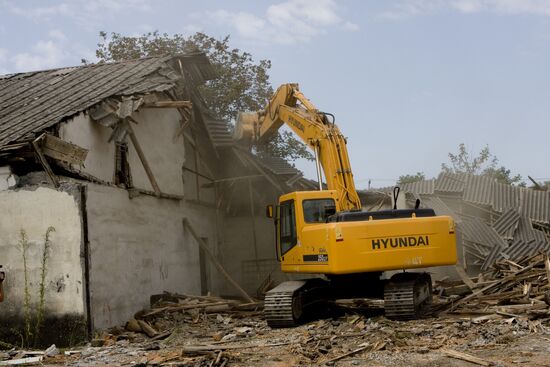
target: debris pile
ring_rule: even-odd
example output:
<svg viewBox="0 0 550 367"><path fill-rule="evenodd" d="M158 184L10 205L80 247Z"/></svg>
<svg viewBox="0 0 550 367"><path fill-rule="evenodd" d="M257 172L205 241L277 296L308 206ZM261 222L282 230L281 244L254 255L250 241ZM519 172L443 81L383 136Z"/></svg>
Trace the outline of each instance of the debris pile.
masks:
<svg viewBox="0 0 550 367"><path fill-rule="evenodd" d="M520 263L496 262L491 279L488 273L468 281L474 290L467 295L448 295L466 284L445 285L441 282L436 284L438 316L404 322L388 320L381 313L383 302L375 300L343 300L336 303L340 311L328 318L315 321L290 329L270 329L263 319L259 305L214 297L189 296L167 293L150 297L153 307L139 312L123 326L109 330L85 347L51 356L44 352L37 352L43 365L90 366L131 365L136 366L185 366L193 367L252 366L348 366L361 365L394 366L450 365L449 358L461 360L484 366L512 363L535 364L545 360L550 347L549 314L544 298L548 289L549 259L535 256ZM11 351L7 358L25 356L20 352Z"/></svg>
<svg viewBox="0 0 550 367"><path fill-rule="evenodd" d="M478 319L482 320L497 319L504 317L527 323L529 327L535 329L550 321L550 258L546 255L539 254L526 257L517 262L506 259L496 261L490 269L473 279L459 272L463 280L463 284L444 285L445 282L437 282L435 287L439 300L443 302L438 307L442 309L448 309L450 313L459 314L478 315Z"/></svg>

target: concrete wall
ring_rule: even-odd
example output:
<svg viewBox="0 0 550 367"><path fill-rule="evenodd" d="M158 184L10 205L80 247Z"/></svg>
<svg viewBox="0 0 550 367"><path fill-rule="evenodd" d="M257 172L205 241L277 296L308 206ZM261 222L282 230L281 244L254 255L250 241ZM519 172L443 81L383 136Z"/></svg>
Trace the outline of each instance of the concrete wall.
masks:
<svg viewBox="0 0 550 367"><path fill-rule="evenodd" d="M21 248L19 244L21 237L21 230L25 231L28 240L27 263L28 282L32 308L34 309L39 300L39 290L41 267L45 233L51 225L56 231L50 234L52 243L47 263L45 302L46 314L47 319L57 319L70 315L77 319L82 319L85 312L85 291L82 252L82 231L78 188L74 186L66 191L59 191L44 187L35 187L17 190L8 190L0 191L0 234L0 262L6 270L7 278L5 282L6 301L0 305L0 339L10 337L4 333L9 329L7 325L14 326L24 318L24 268Z"/></svg>
<svg viewBox="0 0 550 367"><path fill-rule="evenodd" d="M103 328L126 322L134 313L149 306L149 296L165 291L194 294L199 294L201 289L200 279L199 250L197 243L183 228L182 219L187 217L201 237L205 237L211 246L215 248L218 240L216 227L220 225L214 209L177 200L161 199L145 195L130 199L127 190L91 184L88 185L86 202L90 251L90 286L92 303L91 307L94 328Z"/></svg>
<svg viewBox="0 0 550 367"><path fill-rule="evenodd" d="M174 136L179 129L181 117L175 109L145 109L132 115L139 124L132 124L133 129L160 188L166 194L183 195L182 167L185 160L185 151L182 135L175 140ZM89 150L84 166L80 170L101 180L112 183L114 179L115 159L115 143L108 140L113 130L94 121L86 114L82 113L67 122L60 125L60 138L78 145ZM153 190L142 164L131 142L129 140L129 161L133 184L137 188L148 190Z"/></svg>

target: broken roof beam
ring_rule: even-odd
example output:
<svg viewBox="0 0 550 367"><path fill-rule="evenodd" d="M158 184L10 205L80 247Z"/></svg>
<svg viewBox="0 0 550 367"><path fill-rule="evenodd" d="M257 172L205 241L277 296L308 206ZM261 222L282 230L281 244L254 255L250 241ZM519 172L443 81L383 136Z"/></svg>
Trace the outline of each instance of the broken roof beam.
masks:
<svg viewBox="0 0 550 367"><path fill-rule="evenodd" d="M159 197L161 196L161 191L159 187L155 177L151 169L143 151L139 143L132 127L131 123L127 123L127 128L128 134L130 138L144 169L152 187L156 195Z"/></svg>
<svg viewBox="0 0 550 367"><path fill-rule="evenodd" d="M59 181L57 177L54 173L45 156L40 146L40 142L44 137L45 133L38 137L38 138L31 142L32 147L33 147L37 157L44 170L47 174L55 188L57 188L60 186Z"/></svg>
<svg viewBox="0 0 550 367"><path fill-rule="evenodd" d="M193 106L191 101L175 101L172 100L168 101L162 101L148 102L143 105L144 108L184 108L189 109Z"/></svg>

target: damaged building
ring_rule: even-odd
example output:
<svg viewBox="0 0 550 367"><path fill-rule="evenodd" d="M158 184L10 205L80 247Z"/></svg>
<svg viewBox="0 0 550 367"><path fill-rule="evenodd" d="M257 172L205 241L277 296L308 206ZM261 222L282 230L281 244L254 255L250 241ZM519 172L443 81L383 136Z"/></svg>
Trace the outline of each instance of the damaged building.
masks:
<svg viewBox="0 0 550 367"><path fill-rule="evenodd" d="M123 323L135 312L149 304L149 296L167 291L181 293L239 295L211 263L217 261L251 295L281 277L274 254L274 225L264 214L265 204L275 202L277 195L292 190L314 189L314 185L303 178L300 172L281 159L256 155L234 144L229 123L213 118L200 94L200 87L216 75L204 53L190 54L73 67L0 76L0 240L0 263L6 271L6 301L0 305L0 339L9 340L23 321L27 307L35 308L38 301L46 232L50 229L46 268L45 289L46 324L44 338L59 345L88 336L95 330Z"/></svg>

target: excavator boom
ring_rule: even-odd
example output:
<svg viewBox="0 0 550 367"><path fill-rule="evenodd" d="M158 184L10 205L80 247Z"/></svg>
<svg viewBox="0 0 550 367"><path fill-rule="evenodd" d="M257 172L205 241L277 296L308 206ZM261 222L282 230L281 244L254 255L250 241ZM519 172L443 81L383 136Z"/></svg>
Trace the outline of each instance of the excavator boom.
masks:
<svg viewBox="0 0 550 367"><path fill-rule="evenodd" d="M322 182L321 169L324 173L327 189L338 191L338 210L361 210L361 203L354 184L353 175L346 145L346 140L339 130L332 115L320 112L299 90L298 84L282 84L263 110L256 112L240 113L237 120L236 129L238 137L260 144L275 134L282 125L286 124L315 153L318 172L318 179L320 186ZM333 120L328 119L331 115Z"/></svg>

